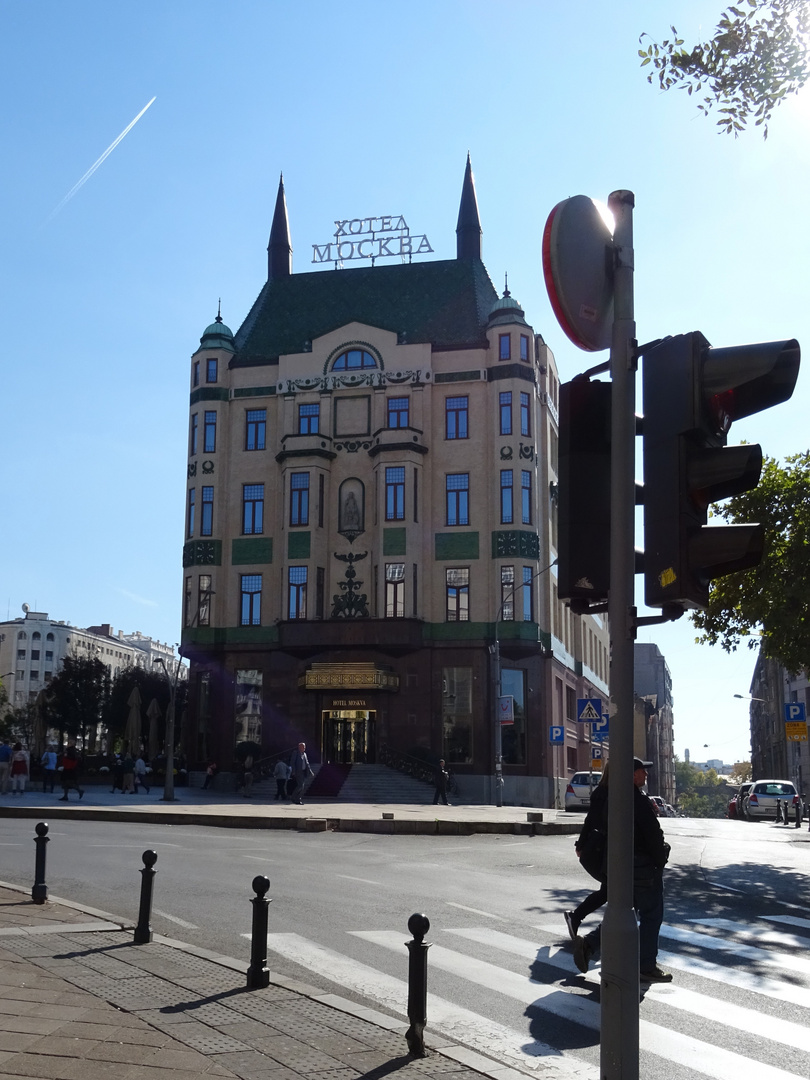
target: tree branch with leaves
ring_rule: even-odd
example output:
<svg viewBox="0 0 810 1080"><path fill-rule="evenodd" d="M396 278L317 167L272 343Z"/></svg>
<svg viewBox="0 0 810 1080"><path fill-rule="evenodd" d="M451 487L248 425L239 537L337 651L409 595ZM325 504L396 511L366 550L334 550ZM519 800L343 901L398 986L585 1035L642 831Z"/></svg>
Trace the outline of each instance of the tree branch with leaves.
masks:
<svg viewBox="0 0 810 1080"><path fill-rule="evenodd" d="M798 92L810 78L810 5L809 0L743 0L739 6L730 6L722 13L711 38L687 48L674 26L670 27L673 37L660 43L653 41L639 52L642 67L653 65L647 81L652 84L657 79L661 90L685 89L688 94L706 92L697 108L706 115L715 107L718 114L717 126L721 133L737 136L751 123L762 127L765 139L773 111L789 96ZM639 40L642 45L650 35L645 32Z"/></svg>

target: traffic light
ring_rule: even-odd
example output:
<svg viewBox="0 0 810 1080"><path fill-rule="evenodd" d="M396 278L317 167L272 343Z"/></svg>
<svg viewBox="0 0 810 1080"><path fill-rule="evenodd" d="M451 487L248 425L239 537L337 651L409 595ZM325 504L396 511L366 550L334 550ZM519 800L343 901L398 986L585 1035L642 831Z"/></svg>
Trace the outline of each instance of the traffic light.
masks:
<svg viewBox="0 0 810 1080"><path fill-rule="evenodd" d="M558 529L558 595L560 599L600 602L607 598L610 576L611 383L590 380L584 375L560 386Z"/></svg>
<svg viewBox="0 0 810 1080"><path fill-rule="evenodd" d="M644 354L643 371L644 547L645 600L648 606L679 605L686 608L706 608L710 580L757 565L762 558L764 529L758 524L707 526L709 504L755 488L762 468L762 451L758 445L725 446L732 421L762 411L790 398L798 375L801 348L796 340L714 349L699 331L666 339Z"/></svg>

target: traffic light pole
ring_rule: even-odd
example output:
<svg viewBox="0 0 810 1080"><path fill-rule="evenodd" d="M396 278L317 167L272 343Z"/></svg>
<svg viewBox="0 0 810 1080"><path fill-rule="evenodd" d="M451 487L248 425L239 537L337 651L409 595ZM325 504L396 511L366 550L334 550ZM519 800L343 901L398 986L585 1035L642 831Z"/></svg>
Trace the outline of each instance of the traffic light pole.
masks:
<svg viewBox="0 0 810 1080"><path fill-rule="evenodd" d="M633 274L633 192L619 190L611 194L607 203L615 218L614 317L610 355L612 390L611 445L611 500L609 613L611 648L610 681L610 726L611 748L608 843L608 900L602 932L600 1080L639 1080L639 954L638 929L633 904L633 660L635 629L634 588L635 560L635 371L636 367Z"/></svg>

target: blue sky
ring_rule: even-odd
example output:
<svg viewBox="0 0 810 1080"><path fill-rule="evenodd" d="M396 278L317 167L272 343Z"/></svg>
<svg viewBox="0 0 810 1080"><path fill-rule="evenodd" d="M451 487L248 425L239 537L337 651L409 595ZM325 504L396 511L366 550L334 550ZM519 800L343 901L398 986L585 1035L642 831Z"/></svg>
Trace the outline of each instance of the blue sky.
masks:
<svg viewBox="0 0 810 1080"><path fill-rule="evenodd" d="M665 4L483 0L412 0L408 3L168 0L129 2L4 0L3 102L0 126L5 165L0 178L0 293L8 335L3 367L0 437L4 506L0 543L0 606L3 618L18 616L22 602L78 625L105 622L173 642L179 634L189 359L222 297L222 317L235 332L264 281L268 235L279 173L284 173L297 273L311 269L311 244L328 242L335 219L401 212L414 232L428 234L437 258L454 257L458 204L467 150L471 152L484 231L483 258L498 288L508 270L510 288L552 348L564 381L595 361L569 343L554 319L543 284L540 249L544 221L557 201L578 193L602 199L619 187L635 191L636 316L640 341L699 328L717 346L791 337L810 343L807 280L810 93L777 110L767 142L753 131L736 140L719 135L684 93L661 94L647 83L636 53L641 31L663 38L673 22L686 38L711 31L722 5L708 0L674 0ZM748 755L747 704L732 697L748 691L754 656L694 646L695 630L685 621L638 635L659 643L673 671L677 751L732 760ZM801 375L792 402L734 425L730 441L757 441L776 458L805 449L806 379ZM80 189L54 214L65 196L154 95L154 104Z"/></svg>

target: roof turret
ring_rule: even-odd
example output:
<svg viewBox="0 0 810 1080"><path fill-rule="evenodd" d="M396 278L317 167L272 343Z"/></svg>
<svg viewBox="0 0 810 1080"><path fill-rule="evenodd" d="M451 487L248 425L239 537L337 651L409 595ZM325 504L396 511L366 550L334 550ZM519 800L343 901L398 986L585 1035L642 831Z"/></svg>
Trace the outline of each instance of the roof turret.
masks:
<svg viewBox="0 0 810 1080"><path fill-rule="evenodd" d="M283 180L283 173L280 178L268 247L268 280L273 280L284 277L289 277L292 273L292 250Z"/></svg>
<svg viewBox="0 0 810 1080"><path fill-rule="evenodd" d="M468 153L456 231L457 237L457 259L463 259L472 258L481 260L481 241L482 233L469 151Z"/></svg>
<svg viewBox="0 0 810 1080"><path fill-rule="evenodd" d="M235 353L233 334L229 327L224 325L219 309L215 321L206 328L200 340L201 348L222 349Z"/></svg>

